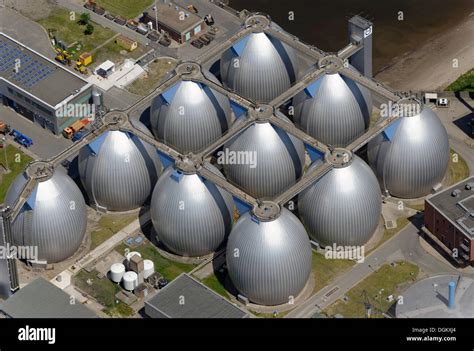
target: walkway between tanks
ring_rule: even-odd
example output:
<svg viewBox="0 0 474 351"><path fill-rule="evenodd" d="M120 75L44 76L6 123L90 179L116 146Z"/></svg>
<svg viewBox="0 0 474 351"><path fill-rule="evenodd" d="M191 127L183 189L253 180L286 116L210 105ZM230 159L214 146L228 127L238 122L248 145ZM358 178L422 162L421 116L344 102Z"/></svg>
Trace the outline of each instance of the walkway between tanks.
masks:
<svg viewBox="0 0 474 351"><path fill-rule="evenodd" d="M119 231L106 241L104 242L75 263L52 279L51 282L60 288L63 289L67 288L71 283L71 277L80 271L80 270L106 254L128 237L137 232L142 226L147 224L151 219L149 211L146 211L137 219ZM61 276L61 280L60 282L55 279L59 276Z"/></svg>
<svg viewBox="0 0 474 351"><path fill-rule="evenodd" d="M446 273L459 274L453 267L426 252L420 244L419 229L422 223L422 216L419 215L402 230L367 256L364 262L357 264L349 271L345 274L341 276L289 313L285 318L308 318L316 313L325 309L342 297L353 287L373 273L384 264L397 260L407 260L418 265L422 271L429 275L437 275Z"/></svg>

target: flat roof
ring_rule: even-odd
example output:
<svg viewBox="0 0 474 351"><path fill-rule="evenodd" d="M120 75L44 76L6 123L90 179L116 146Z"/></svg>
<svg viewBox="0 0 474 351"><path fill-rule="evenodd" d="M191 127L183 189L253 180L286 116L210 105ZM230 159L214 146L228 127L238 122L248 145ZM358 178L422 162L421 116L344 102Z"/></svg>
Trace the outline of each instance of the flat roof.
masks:
<svg viewBox="0 0 474 351"><path fill-rule="evenodd" d="M427 199L430 204L441 213L454 225L466 235L472 239L474 239L474 176L471 176L432 196Z"/></svg>
<svg viewBox="0 0 474 351"><path fill-rule="evenodd" d="M172 2L163 3L161 2L157 2L156 7L158 14L158 21L166 26L171 28L183 34L188 31L192 29L201 22L203 22L202 18L196 14ZM147 11L148 15L154 19L156 18L156 14L153 6ZM184 19L180 19L184 12Z"/></svg>
<svg viewBox="0 0 474 351"><path fill-rule="evenodd" d="M64 68L56 63L1 32L0 33L0 79L3 78L11 84L32 95L49 105L55 107L77 91L81 91L90 84L85 80ZM20 65L18 71L15 73L15 64L17 61Z"/></svg>
<svg viewBox="0 0 474 351"><path fill-rule="evenodd" d="M98 318L93 312L79 302L75 304L70 304L70 296L62 290L43 278L38 278L21 289L7 299L4 303L0 305L0 310L12 318Z"/></svg>
<svg viewBox="0 0 474 351"><path fill-rule="evenodd" d="M148 307L169 318L244 318L249 316L246 312L230 302L187 274L183 273L165 287L159 291L145 302L146 307L145 312Z"/></svg>

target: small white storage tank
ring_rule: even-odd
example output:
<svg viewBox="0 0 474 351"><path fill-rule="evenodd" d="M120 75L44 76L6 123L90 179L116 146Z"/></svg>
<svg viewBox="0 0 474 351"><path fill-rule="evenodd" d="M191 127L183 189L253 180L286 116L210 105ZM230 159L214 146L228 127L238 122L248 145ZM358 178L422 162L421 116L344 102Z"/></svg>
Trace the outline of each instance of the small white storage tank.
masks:
<svg viewBox="0 0 474 351"><path fill-rule="evenodd" d="M120 283L122 279L125 272L125 266L121 263L113 263L110 270L110 278L113 282L118 283Z"/></svg>
<svg viewBox="0 0 474 351"><path fill-rule="evenodd" d="M133 291L138 285L138 274L132 271L127 271L123 276L123 286L125 290L129 291Z"/></svg>
<svg viewBox="0 0 474 351"><path fill-rule="evenodd" d="M146 259L144 261L144 276L145 280L147 278L154 273L154 262L150 260Z"/></svg>

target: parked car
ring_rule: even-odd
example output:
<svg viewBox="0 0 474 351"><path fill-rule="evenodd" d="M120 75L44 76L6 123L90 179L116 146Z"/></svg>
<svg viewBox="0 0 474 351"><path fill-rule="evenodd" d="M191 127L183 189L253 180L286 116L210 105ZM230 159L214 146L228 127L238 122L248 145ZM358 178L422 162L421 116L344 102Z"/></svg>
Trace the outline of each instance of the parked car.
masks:
<svg viewBox="0 0 474 351"><path fill-rule="evenodd" d="M85 8L92 11L94 10L95 5L89 2L86 2L84 5Z"/></svg>
<svg viewBox="0 0 474 351"><path fill-rule="evenodd" d="M165 37L161 37L159 41L160 44L166 47L170 46L171 42L171 40Z"/></svg>
<svg viewBox="0 0 474 351"><path fill-rule="evenodd" d="M127 27L133 30L136 30L138 27L138 22L134 20L128 20L126 24Z"/></svg>
<svg viewBox="0 0 474 351"><path fill-rule="evenodd" d="M120 16L117 16L114 21L116 23L120 25L124 25L128 22L127 21L124 17Z"/></svg>
<svg viewBox="0 0 474 351"><path fill-rule="evenodd" d="M210 40L208 39L203 35L204 36L201 36L197 39L200 41L205 45L206 45L206 46L210 44Z"/></svg>
<svg viewBox="0 0 474 351"><path fill-rule="evenodd" d="M152 41L156 42L160 39L160 35L158 33L154 32L150 32L147 36L147 38L151 40Z"/></svg>
<svg viewBox="0 0 474 351"><path fill-rule="evenodd" d="M149 31L148 27L144 24L142 23L140 24L139 24L136 30L139 33L145 35L146 35Z"/></svg>
<svg viewBox="0 0 474 351"><path fill-rule="evenodd" d="M107 13L103 16L107 19L113 21L115 20L116 16L110 13Z"/></svg>
<svg viewBox="0 0 474 351"><path fill-rule="evenodd" d="M192 45L197 48L200 49L204 46L203 42L200 42L202 41L196 39L196 40L191 41L191 45Z"/></svg>
<svg viewBox="0 0 474 351"><path fill-rule="evenodd" d="M97 13L99 15L104 15L106 11L105 10L105 9L99 6L95 5L93 9L93 12Z"/></svg>

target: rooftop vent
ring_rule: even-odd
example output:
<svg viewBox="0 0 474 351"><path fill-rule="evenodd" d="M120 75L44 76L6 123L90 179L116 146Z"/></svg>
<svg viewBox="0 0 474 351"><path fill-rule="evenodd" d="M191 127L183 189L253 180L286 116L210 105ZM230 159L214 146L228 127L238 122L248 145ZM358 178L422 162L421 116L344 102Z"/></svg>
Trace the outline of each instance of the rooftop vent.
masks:
<svg viewBox="0 0 474 351"><path fill-rule="evenodd" d="M474 187L474 183L469 182L469 183L466 184L465 187L466 190L472 190Z"/></svg>
<svg viewBox="0 0 474 351"><path fill-rule="evenodd" d="M459 197L459 196L461 192L461 190L457 189L455 189L451 194L452 197Z"/></svg>

